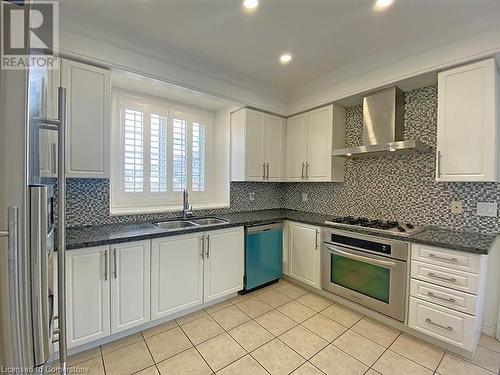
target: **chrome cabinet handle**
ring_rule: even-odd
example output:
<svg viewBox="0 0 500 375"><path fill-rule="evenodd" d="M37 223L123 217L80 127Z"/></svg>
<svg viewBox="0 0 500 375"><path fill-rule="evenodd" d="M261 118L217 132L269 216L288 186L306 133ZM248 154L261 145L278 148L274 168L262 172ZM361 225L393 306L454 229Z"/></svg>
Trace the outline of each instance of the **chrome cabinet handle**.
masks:
<svg viewBox="0 0 500 375"><path fill-rule="evenodd" d="M437 275L431 272L427 273L427 277L428 275L429 277L442 280L455 283L457 281L456 278L451 277L451 278L440 276Z"/></svg>
<svg viewBox="0 0 500 375"><path fill-rule="evenodd" d="M454 263L458 262L458 259L453 257L451 258L442 257L437 255L433 253L430 253L429 256L431 258L443 261L453 262Z"/></svg>
<svg viewBox="0 0 500 375"><path fill-rule="evenodd" d="M453 327L449 326L446 326L433 322L430 318L426 318L425 321L430 324L431 324L440 328L451 332L452 330L453 332Z"/></svg>
<svg viewBox="0 0 500 375"><path fill-rule="evenodd" d="M114 248L113 253L113 268L114 278L117 279L117 253L116 248Z"/></svg>
<svg viewBox="0 0 500 375"><path fill-rule="evenodd" d="M207 245L206 254L206 258L209 259L210 247L210 235L207 235Z"/></svg>
<svg viewBox="0 0 500 375"><path fill-rule="evenodd" d="M108 250L105 251L104 262L104 278L106 282L108 279Z"/></svg>
<svg viewBox="0 0 500 375"><path fill-rule="evenodd" d="M201 253L200 255L202 260L204 259L205 245L205 237L204 233L201 237Z"/></svg>
<svg viewBox="0 0 500 375"><path fill-rule="evenodd" d="M53 175L57 174L57 167L56 161L57 159L56 154L57 146L55 143L51 143L51 171Z"/></svg>
<svg viewBox="0 0 500 375"><path fill-rule="evenodd" d="M427 295L434 298L447 302L454 303L457 301L453 298L447 298L436 295L432 292L428 292Z"/></svg>
<svg viewBox="0 0 500 375"><path fill-rule="evenodd" d="M267 162L267 166L266 167L267 171L267 175L266 179L269 180L269 167L270 163L268 162Z"/></svg>
<svg viewBox="0 0 500 375"><path fill-rule="evenodd" d="M306 168L305 179L306 179L310 178L308 176L308 174L309 164L310 166L309 162L306 162Z"/></svg>
<svg viewBox="0 0 500 375"><path fill-rule="evenodd" d="M436 159L436 175L438 179L441 175L441 151L439 150L437 150Z"/></svg>
<svg viewBox="0 0 500 375"><path fill-rule="evenodd" d="M266 178L266 165L265 161L262 165L263 169L263 173L262 178L264 181Z"/></svg>
<svg viewBox="0 0 500 375"><path fill-rule="evenodd" d="M315 249L319 248L318 247L318 238L319 230L316 229L315 242Z"/></svg>
<svg viewBox="0 0 500 375"><path fill-rule="evenodd" d="M305 164L306 163L302 162L301 178L302 179L304 179L304 172Z"/></svg>

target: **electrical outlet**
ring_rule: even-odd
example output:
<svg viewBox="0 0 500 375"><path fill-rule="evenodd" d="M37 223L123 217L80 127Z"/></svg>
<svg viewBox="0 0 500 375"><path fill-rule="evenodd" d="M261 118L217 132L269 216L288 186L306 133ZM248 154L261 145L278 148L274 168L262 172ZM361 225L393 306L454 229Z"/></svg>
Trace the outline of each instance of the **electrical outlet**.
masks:
<svg viewBox="0 0 500 375"><path fill-rule="evenodd" d="M249 195L249 199L250 201L254 201L255 199L255 192L250 192Z"/></svg>
<svg viewBox="0 0 500 375"><path fill-rule="evenodd" d="M308 200L308 194L306 193L302 193L302 202L307 202Z"/></svg>
<svg viewBox="0 0 500 375"><path fill-rule="evenodd" d="M462 201L452 201L451 204L451 208L450 206L451 213L455 214L459 214L463 213L463 205Z"/></svg>
<svg viewBox="0 0 500 375"><path fill-rule="evenodd" d="M476 212L478 216L482 216L495 217L497 216L497 202L477 202Z"/></svg>

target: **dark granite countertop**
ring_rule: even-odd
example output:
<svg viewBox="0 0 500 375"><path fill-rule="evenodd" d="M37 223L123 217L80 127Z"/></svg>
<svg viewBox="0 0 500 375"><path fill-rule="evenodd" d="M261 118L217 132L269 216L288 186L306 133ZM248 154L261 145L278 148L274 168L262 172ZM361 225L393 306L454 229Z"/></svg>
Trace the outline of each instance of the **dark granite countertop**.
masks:
<svg viewBox="0 0 500 375"><path fill-rule="evenodd" d="M240 226L249 226L287 220L325 227L324 221L332 216L292 210L264 210L262 211L243 212L213 215L228 221L228 223L207 226L186 228L181 230L170 231L158 228L151 223L108 224L104 225L68 228L66 234L67 250L156 238ZM383 233L377 234L365 231L361 228L355 231L368 233L379 236L399 239L403 241L418 243L480 254L488 254L496 237L494 234L484 234L473 232L454 231L440 228L428 227L423 231L409 237L402 237Z"/></svg>

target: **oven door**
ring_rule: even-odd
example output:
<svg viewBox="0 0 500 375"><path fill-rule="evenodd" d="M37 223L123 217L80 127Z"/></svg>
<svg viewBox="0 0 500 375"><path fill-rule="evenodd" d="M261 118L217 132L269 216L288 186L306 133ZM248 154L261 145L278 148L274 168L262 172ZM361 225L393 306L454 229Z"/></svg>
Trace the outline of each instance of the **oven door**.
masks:
<svg viewBox="0 0 500 375"><path fill-rule="evenodd" d="M323 271L323 289L346 298L401 321L405 321L406 303L406 262L381 256L375 255L341 246L323 243Z"/></svg>

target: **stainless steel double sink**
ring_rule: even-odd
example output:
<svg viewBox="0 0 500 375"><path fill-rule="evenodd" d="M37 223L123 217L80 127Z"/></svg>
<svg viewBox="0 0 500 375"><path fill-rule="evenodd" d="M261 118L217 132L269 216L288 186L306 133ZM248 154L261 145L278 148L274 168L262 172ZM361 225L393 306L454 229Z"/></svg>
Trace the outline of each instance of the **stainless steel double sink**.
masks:
<svg viewBox="0 0 500 375"><path fill-rule="evenodd" d="M197 218L184 219L172 220L153 223L156 227L167 230L179 230L192 227L199 227L229 223L225 220L214 217L208 217L206 218L201 218L195 219Z"/></svg>

